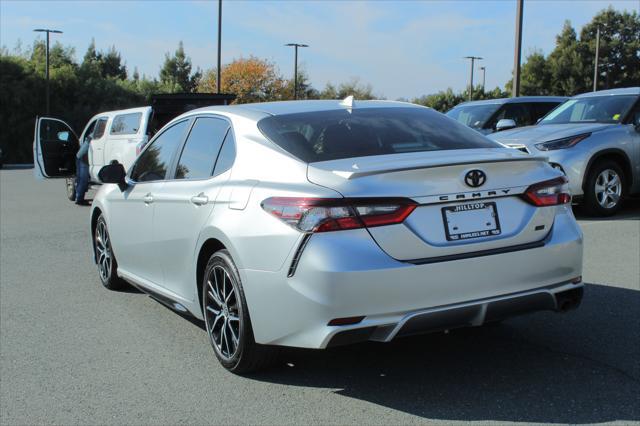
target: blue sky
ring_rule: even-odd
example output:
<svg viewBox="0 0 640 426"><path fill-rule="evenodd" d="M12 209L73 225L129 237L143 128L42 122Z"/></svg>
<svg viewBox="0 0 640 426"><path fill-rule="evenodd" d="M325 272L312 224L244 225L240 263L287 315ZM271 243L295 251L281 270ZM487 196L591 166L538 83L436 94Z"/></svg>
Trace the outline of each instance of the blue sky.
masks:
<svg viewBox="0 0 640 426"><path fill-rule="evenodd" d="M281 0L277 1L257 0L253 1L223 0L223 64L237 57L253 55L273 61L287 78L293 73L293 52L282 45L288 42L302 42L312 46L300 51L300 62L307 72L313 85L318 88L355 77L372 85L376 94L392 99L400 97L411 98L451 87L457 90L468 84L469 64L462 57L468 55L482 56L487 70L487 87L503 86L510 77L513 61L515 17L515 0L468 1L346 1L330 0L308 1ZM165 52L174 50L181 39L195 66L205 69L213 67L216 60L217 1L34 1L0 0L0 44L12 50L20 39L25 48L38 36L32 28L47 27L63 30L64 34L51 37L75 48L79 60L93 37L99 50L114 45L121 52L131 73L136 66L144 74L157 77ZM547 53L553 48L555 38L566 18L578 29L590 20L594 14L610 5L619 10L639 10L639 0L524 0L523 56L537 48Z"/></svg>

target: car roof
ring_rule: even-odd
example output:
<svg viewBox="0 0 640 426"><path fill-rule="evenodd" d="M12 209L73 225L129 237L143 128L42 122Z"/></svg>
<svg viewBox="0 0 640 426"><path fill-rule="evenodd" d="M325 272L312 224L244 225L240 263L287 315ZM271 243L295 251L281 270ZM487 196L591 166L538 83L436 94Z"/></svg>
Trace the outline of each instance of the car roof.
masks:
<svg viewBox="0 0 640 426"><path fill-rule="evenodd" d="M523 96L521 97L503 98L469 101L464 102L455 106L483 105L496 104L520 103L553 102L563 102L568 99L568 97L552 96Z"/></svg>
<svg viewBox="0 0 640 426"><path fill-rule="evenodd" d="M190 114L195 113L221 113L227 115L237 115L256 118L286 114L310 112L349 109L349 104L344 100L303 100L301 101L284 101L257 103L239 104L224 106L213 106L196 109L189 112ZM422 106L406 102L379 100L360 100L354 99L352 109L377 108L398 108L402 107L407 108L425 108Z"/></svg>
<svg viewBox="0 0 640 426"><path fill-rule="evenodd" d="M629 88L625 88L611 89L592 92L585 93L574 96L574 98L582 98L593 97L606 96L629 95L640 95L640 87L631 87Z"/></svg>

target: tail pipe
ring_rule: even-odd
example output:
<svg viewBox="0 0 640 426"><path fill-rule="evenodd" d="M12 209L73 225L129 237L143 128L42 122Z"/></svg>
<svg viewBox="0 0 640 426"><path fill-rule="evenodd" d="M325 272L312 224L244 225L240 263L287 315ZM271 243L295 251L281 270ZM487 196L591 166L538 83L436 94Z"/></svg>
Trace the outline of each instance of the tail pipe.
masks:
<svg viewBox="0 0 640 426"><path fill-rule="evenodd" d="M555 295L556 301L556 310L560 312L566 312L573 309L577 308L580 304L583 296L583 288L581 287L558 293Z"/></svg>

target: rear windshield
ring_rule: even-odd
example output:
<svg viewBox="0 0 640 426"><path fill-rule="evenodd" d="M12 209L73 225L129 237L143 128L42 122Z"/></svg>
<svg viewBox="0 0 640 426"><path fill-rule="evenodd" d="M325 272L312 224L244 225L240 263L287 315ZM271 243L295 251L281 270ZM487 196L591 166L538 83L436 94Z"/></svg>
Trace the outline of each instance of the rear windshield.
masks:
<svg viewBox="0 0 640 426"><path fill-rule="evenodd" d="M393 108L372 108L335 110L281 115L264 118L258 122L259 129L272 141L291 154L308 163L347 158L413 152L482 148L498 148L502 146L486 138L475 131L430 109L410 107Z"/></svg>

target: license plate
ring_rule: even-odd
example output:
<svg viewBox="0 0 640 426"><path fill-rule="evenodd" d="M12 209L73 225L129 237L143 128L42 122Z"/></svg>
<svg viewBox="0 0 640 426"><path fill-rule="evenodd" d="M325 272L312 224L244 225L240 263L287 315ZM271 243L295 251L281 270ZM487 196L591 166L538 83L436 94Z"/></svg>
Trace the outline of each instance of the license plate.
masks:
<svg viewBox="0 0 640 426"><path fill-rule="evenodd" d="M442 213L447 241L456 241L468 239L499 235L501 231L495 202L474 202L476 203L463 204L452 206L442 207Z"/></svg>

